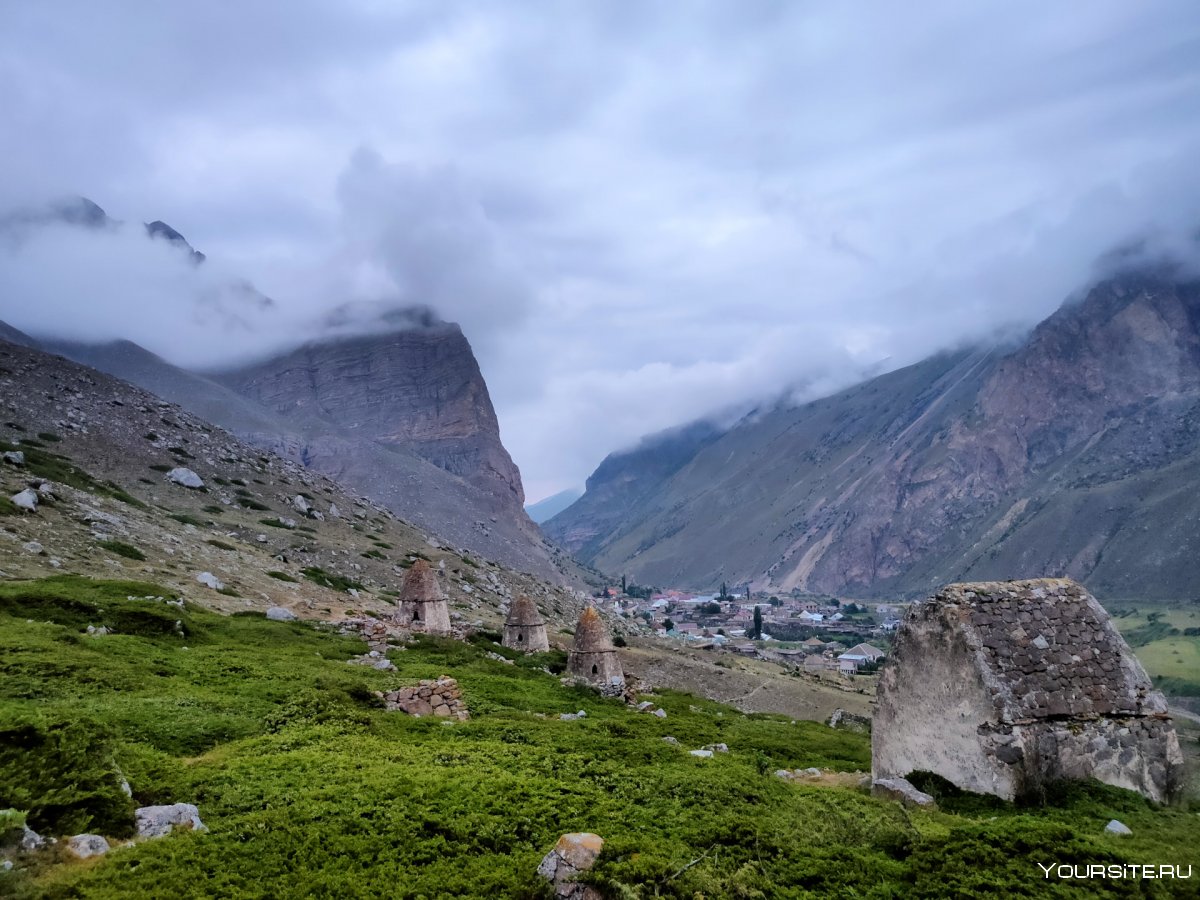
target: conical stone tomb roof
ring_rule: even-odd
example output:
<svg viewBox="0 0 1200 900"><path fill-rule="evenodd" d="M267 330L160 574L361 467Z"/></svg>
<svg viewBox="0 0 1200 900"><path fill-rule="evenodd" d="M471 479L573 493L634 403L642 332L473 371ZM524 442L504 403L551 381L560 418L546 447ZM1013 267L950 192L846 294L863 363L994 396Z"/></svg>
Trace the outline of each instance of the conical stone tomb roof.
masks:
<svg viewBox="0 0 1200 900"><path fill-rule="evenodd" d="M594 607L588 606L580 617L575 632L573 644L573 650L577 652L599 652L615 650L607 627Z"/></svg>
<svg viewBox="0 0 1200 900"><path fill-rule="evenodd" d="M520 594L512 603L505 622L506 626L523 627L533 627L545 625L545 621L542 617L535 602L528 595Z"/></svg>

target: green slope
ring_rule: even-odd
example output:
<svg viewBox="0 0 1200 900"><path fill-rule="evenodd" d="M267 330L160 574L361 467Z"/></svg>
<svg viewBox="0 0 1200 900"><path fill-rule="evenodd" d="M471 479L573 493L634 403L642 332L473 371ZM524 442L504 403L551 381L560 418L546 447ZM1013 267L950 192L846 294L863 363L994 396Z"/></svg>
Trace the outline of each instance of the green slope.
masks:
<svg viewBox="0 0 1200 900"><path fill-rule="evenodd" d="M868 738L773 716L750 716L686 695L663 693L664 721L561 683L538 668L563 662L553 654L508 665L488 657L492 644L425 640L390 655L400 672L381 673L344 662L365 648L357 641L305 625L171 607L134 597L162 594L154 585L64 578L0 585L0 805L26 809L33 826L52 835L87 829L118 837L129 832L134 804L195 802L209 830L142 842L81 864L48 852L0 875L0 895L15 897L547 897L533 870L561 832L592 829L609 841L592 877L609 897L1128 896L1128 884L1045 882L1034 862L1192 862L1198 833L1194 813L1155 809L1133 794L1094 786L1076 787L1034 810L946 795L943 812L909 811L851 788L795 786L773 776L774 769L816 766L849 773L868 765ZM371 692L446 673L458 678L474 717L465 724L413 718L379 709ZM732 751L701 761L685 751L719 740ZM1101 834L1111 816L1126 822L1135 834L1122 840ZM1173 883L1157 882L1139 896L1185 896ZM83 633L87 624L109 624L117 633L96 637ZM583 708L587 719L560 722L558 714ZM134 798L121 794L118 771L128 778Z"/></svg>

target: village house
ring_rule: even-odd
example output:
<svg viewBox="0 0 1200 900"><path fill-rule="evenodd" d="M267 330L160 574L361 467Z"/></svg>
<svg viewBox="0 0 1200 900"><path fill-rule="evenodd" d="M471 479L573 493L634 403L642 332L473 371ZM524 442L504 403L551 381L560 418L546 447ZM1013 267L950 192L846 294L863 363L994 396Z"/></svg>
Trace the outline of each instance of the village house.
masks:
<svg viewBox="0 0 1200 900"><path fill-rule="evenodd" d="M884 658L886 654L880 649L865 643L860 643L838 656L839 667L842 672L848 674L855 674L863 665L876 662Z"/></svg>

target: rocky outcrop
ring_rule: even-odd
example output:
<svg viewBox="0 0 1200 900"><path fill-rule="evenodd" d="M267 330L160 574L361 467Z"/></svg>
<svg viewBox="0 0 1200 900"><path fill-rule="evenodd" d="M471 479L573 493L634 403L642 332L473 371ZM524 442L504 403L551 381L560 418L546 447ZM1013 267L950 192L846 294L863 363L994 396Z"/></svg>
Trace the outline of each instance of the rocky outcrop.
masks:
<svg viewBox="0 0 1200 900"><path fill-rule="evenodd" d="M523 510L520 475L500 442L495 414L469 345L456 326L440 325L368 339L316 344L238 372L207 376L185 371L128 340L99 345L43 340L53 351L139 385L254 444L332 478L386 506L397 515L449 543L518 569L558 581L577 579L569 562L561 560Z"/></svg>
<svg viewBox="0 0 1200 900"><path fill-rule="evenodd" d="M1157 802L1173 801L1182 787L1183 757L1165 702L1094 597L1070 580L1044 580L950 585L928 601L911 606L898 631L891 659L881 674L872 733L873 772L877 779L903 778L915 771L931 771L964 789L1010 799L1038 792L1045 784L1059 780L1091 778L1139 792Z"/></svg>
<svg viewBox="0 0 1200 900"><path fill-rule="evenodd" d="M486 385L469 344L457 325L442 323L391 334L309 344L283 356L240 370L221 374L219 380L280 416L319 419L332 424L343 434L408 451L494 495L505 510L523 507L524 496L519 473L500 440L498 422Z"/></svg>
<svg viewBox="0 0 1200 900"><path fill-rule="evenodd" d="M137 808L135 814L138 836L142 838L161 838L176 829L191 831L208 831L200 818L198 809L194 804L177 803Z"/></svg>
<svg viewBox="0 0 1200 900"><path fill-rule="evenodd" d="M1181 487L1200 479L1200 282L1178 280L1168 269L1123 274L1100 283L1050 317L1016 348L980 348L939 355L804 406L784 404L748 417L674 467L666 478L635 485L638 495L610 525L591 509L620 484L597 470L584 497L543 527L601 570L628 574L642 584L673 584L704 589L723 582L748 581L762 591L799 589L850 596L920 595L950 581L1002 578L1033 571L1072 577L1115 596L1184 597L1200 578L1200 556L1190 551L1190 523L1200 512L1200 496Z"/></svg>
<svg viewBox="0 0 1200 900"><path fill-rule="evenodd" d="M579 874L592 868L603 849L604 841L599 835L588 833L572 833L562 835L552 850L546 855L538 866L537 873L552 884L555 898L559 900L602 900L602 895L593 887L577 883L576 879Z"/></svg>

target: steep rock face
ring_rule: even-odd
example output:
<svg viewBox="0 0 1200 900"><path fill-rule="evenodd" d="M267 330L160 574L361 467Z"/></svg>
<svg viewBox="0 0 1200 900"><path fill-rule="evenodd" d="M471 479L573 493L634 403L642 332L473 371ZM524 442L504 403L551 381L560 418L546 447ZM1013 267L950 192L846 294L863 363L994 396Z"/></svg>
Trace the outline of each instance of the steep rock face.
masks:
<svg viewBox="0 0 1200 900"><path fill-rule="evenodd" d="M639 505L702 449L721 435L721 429L709 422L698 422L645 438L633 449L609 454L586 481L586 493L566 509L541 524L542 530L554 541L584 559L593 558L607 536L624 523L637 518Z"/></svg>
<svg viewBox="0 0 1200 900"><path fill-rule="evenodd" d="M470 482L416 454L415 447L382 443L372 438L375 428L352 428L324 419L317 403L269 408L210 377L182 370L136 344L124 340L97 346L48 340L47 349L138 384L253 443L331 477L388 507L403 519L453 544L518 569L556 580L578 578L569 561L555 562L556 554L520 509L519 493L505 480L484 476ZM512 466L505 452L499 463ZM512 473L519 491L519 476L513 466ZM426 417L426 435L430 434L430 417ZM367 404L359 404L364 416L368 414ZM398 430L395 422L386 432ZM342 403L354 402L342 395Z"/></svg>
<svg viewBox="0 0 1200 900"><path fill-rule="evenodd" d="M606 570L627 572L644 582L709 586L722 580L752 580L757 587L857 594L921 593L948 581L1042 574L1072 576L1111 596L1190 596L1200 571L1196 550L1200 501L1187 486L1200 476L1200 287L1159 272L1116 276L1049 318L1013 351L966 351L934 358L800 408L782 408L741 424L705 447L637 503L637 514L583 547L582 558Z"/></svg>
<svg viewBox="0 0 1200 900"><path fill-rule="evenodd" d="M496 496L504 507L523 505L524 497L519 472L500 441L499 426L485 383L466 338L456 325L441 324L387 335L310 344L277 358L246 369L220 374L218 380L280 415L320 418L337 426L345 437L370 440L388 447L406 450Z"/></svg>

